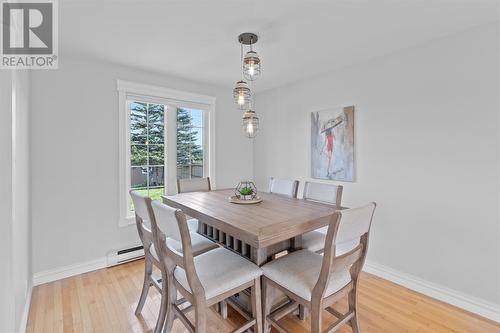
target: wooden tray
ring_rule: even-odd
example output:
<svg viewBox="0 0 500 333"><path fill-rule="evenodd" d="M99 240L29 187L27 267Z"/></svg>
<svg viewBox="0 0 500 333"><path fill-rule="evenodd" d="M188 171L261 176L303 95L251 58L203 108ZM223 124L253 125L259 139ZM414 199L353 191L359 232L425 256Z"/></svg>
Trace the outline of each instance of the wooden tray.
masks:
<svg viewBox="0 0 500 333"><path fill-rule="evenodd" d="M255 204L263 201L263 199L259 197L249 200L242 200L235 196L232 196L228 198L229 202L237 204Z"/></svg>

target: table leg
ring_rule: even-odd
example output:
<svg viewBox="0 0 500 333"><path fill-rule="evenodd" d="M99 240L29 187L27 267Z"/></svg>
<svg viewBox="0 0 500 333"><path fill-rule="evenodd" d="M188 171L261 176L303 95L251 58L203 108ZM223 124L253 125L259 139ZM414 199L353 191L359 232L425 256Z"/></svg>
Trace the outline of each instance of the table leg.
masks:
<svg viewBox="0 0 500 333"><path fill-rule="evenodd" d="M267 262L268 260L268 253L267 248L256 248L252 247L251 250L251 255L250 257L251 261L255 263L256 265L261 266Z"/></svg>
<svg viewBox="0 0 500 333"><path fill-rule="evenodd" d="M290 240L290 250L291 252L296 251L302 249L302 236L300 235L295 237L291 239Z"/></svg>

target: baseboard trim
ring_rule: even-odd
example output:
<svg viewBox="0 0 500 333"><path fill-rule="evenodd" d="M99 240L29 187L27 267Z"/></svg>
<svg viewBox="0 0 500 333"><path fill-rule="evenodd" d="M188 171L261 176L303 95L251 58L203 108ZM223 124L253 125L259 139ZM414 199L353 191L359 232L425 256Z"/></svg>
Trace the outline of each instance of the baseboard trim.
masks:
<svg viewBox="0 0 500 333"><path fill-rule="evenodd" d="M21 319L19 329L19 333L24 333L26 332L29 315L29 313L31 302L33 286L33 282L29 284L26 300Z"/></svg>
<svg viewBox="0 0 500 333"><path fill-rule="evenodd" d="M364 266L364 271L430 297L436 299L497 322L500 322L500 305L492 303L482 299L472 296L463 293L428 281L403 272L398 271L386 266L376 263L367 261Z"/></svg>
<svg viewBox="0 0 500 333"><path fill-rule="evenodd" d="M74 264L62 267L35 273L33 279L33 285L35 286L46 283L62 279L76 275L100 269L107 267L107 257L102 257L104 258L100 258L82 263Z"/></svg>

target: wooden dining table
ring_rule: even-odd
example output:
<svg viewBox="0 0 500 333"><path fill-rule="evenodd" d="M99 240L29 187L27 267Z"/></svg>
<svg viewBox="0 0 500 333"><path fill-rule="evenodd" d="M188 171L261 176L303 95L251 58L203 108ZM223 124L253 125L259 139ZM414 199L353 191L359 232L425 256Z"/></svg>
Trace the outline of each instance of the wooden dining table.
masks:
<svg viewBox="0 0 500 333"><path fill-rule="evenodd" d="M229 198L235 194L233 189L224 189L205 192L196 192L182 193L171 196L163 196L163 202L168 205L180 209L189 216L199 220L198 232L203 235L261 266L271 259L274 255L285 250L293 251L301 248L302 234L327 225L334 211L341 208L333 205L301 199L292 198L276 194L258 192L258 196L262 198L262 202L254 204L238 204L230 202Z"/></svg>

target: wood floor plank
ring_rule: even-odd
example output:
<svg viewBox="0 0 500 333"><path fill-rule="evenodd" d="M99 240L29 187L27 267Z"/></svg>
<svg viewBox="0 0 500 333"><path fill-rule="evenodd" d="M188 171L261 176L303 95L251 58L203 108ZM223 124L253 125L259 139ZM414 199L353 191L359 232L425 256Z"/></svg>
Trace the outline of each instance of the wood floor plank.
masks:
<svg viewBox="0 0 500 333"><path fill-rule="evenodd" d="M160 304L160 295L154 288L150 289L147 300L141 315L135 316L134 312L141 292L144 269L144 263L140 260L107 269L103 269L38 286L33 289L32 301L26 331L30 333L39 332L153 332ZM389 332L406 333L435 333L500 333L500 324L491 321L402 287L367 273L362 273L359 291L360 324L363 333L385 333ZM244 319L235 311L229 308L228 319L224 320L210 308L208 316L209 333L220 333L229 332L243 323ZM308 320L302 321L292 314L280 320L281 324L292 332L308 332L310 325ZM184 333L187 329L176 319L173 329L173 333ZM335 317L325 312L324 321L325 328L335 321ZM344 300L334 307L339 311L345 311L347 305ZM343 326L338 333L351 333L350 326ZM192 319L192 312L187 316Z"/></svg>

